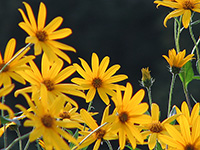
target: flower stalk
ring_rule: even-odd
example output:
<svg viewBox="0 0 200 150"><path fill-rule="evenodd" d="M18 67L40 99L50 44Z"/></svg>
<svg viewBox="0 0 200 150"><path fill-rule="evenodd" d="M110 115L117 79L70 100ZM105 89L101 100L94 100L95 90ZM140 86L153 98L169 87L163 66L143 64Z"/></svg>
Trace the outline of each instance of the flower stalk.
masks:
<svg viewBox="0 0 200 150"><path fill-rule="evenodd" d="M169 118L171 108L171 104L173 91L175 81L176 77L177 74L172 73L172 78L171 82L169 95L168 106L168 113L167 114L169 115L167 115Z"/></svg>

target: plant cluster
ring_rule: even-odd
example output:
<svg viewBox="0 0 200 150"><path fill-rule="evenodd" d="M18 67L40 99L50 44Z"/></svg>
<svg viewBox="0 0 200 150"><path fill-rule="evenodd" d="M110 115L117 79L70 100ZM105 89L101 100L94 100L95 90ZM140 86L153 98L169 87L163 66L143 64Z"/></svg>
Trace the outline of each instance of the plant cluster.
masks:
<svg viewBox="0 0 200 150"><path fill-rule="evenodd" d="M31 142L37 142L37 149L50 150L67 150L86 149L93 144L93 150L101 148L101 142L107 143L109 150L113 150L112 141L118 141L119 149L129 148L130 149L138 149L137 145L147 145L150 150L155 149L159 150L163 149L184 150L200 150L200 125L199 104L194 98L189 96L188 85L192 80L200 80L200 75L194 75L192 61L196 63L196 70L200 73L199 51L198 46L200 39L196 39L191 26L200 22L200 21L191 21L196 12L200 12L200 0L156 0L157 7L164 6L171 8L172 12L168 14L164 20L164 27L170 18L174 18L174 32L175 48L168 50L168 56L162 55L169 65L169 70L172 75L168 104L168 110L166 120L160 121L160 110L158 105L152 101L151 93L151 89L155 80L151 77L149 67L141 69L142 75L141 84L144 89L141 89L134 94L132 85L129 81L124 85L118 83L129 78L124 74L115 74L121 68L117 63L109 68L110 59L107 55L100 61L97 54L93 53L91 57L91 67L83 58L79 58L80 64L76 63L72 63L70 57L66 54L68 51L77 52L73 47L57 41L57 40L65 38L72 34L72 30L69 28L58 29L62 23L63 17L57 17L46 25L46 20L47 12L45 4L41 1L38 13L37 22L31 7L28 3L23 2L26 10L18 9L23 19L23 21L18 24L28 35L25 40L26 46L15 53L16 41L14 38L10 39L5 49L4 58L0 52L0 96L2 100L0 104L1 115L0 118L0 137L3 136L4 150L10 150L17 142L20 150L28 148ZM171 107L173 88L177 77L179 77L182 83L186 101L183 101L180 109L176 106ZM13 91L16 98L20 93L24 97L29 107L27 108L21 104L17 104L18 112L14 112L9 106L5 104L6 96ZM180 38L181 32L189 27L189 32L194 43L194 47L190 54L186 55L186 50L180 50ZM99 125L93 116L99 114L91 111L92 103L95 99L97 93L106 106L102 115L101 124ZM7 144L7 128L14 128L18 136L13 142ZM79 107L76 100L76 97L84 98L88 106L87 110ZM19 125L23 121L23 127L32 127L32 131L23 135L20 134ZM15 90L15 86L11 80L14 80L25 85L24 88ZM38 55L42 55L40 62L41 66L39 68L34 61ZM70 84L65 81L76 72L79 74L79 77L72 77ZM148 94L149 104L142 101L145 95L145 88ZM29 138L24 148L22 145L23 139ZM34 55L27 55L27 51L34 50ZM114 110L110 110L111 100L115 106ZM191 105L191 99L195 102L194 106ZM63 66L67 63L67 67Z"/></svg>

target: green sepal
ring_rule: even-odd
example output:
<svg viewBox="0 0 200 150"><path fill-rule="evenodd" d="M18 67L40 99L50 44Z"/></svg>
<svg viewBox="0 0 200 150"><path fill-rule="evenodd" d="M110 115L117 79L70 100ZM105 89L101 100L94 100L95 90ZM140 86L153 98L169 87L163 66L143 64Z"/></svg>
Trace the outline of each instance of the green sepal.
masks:
<svg viewBox="0 0 200 150"><path fill-rule="evenodd" d="M185 86L183 87L187 87L190 82L194 79L194 71L193 70L191 61L190 61L186 63L182 68L181 72L179 74L180 80L181 78L182 84Z"/></svg>
<svg viewBox="0 0 200 150"><path fill-rule="evenodd" d="M125 145L125 147L129 148L131 150L142 150L138 148L133 149L131 146L128 145Z"/></svg>

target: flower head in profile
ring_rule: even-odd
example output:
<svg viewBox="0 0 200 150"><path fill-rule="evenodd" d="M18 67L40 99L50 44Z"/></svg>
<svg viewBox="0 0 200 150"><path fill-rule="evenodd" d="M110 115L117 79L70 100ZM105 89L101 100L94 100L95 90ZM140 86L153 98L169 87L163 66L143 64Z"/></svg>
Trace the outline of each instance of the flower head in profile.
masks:
<svg viewBox="0 0 200 150"><path fill-rule="evenodd" d="M55 41L55 40L64 38L68 36L72 33L71 29L67 28L64 28L56 31L56 30L61 24L63 20L63 18L61 17L57 17L54 19L45 27L46 17L47 12L46 10L46 6L41 1L38 14L37 23L36 22L32 9L28 3L24 2L23 3L25 6L27 12L28 18L26 16L23 10L19 9L20 12L24 21L19 23L19 26L30 35L25 40L26 43L33 43L34 45L35 55L40 55L43 49L44 52L47 56L49 61L52 62L58 59L57 55L65 60L69 63L71 63L71 60L68 55L67 55L59 49L75 52L77 51L72 47L62 43Z"/></svg>
<svg viewBox="0 0 200 150"><path fill-rule="evenodd" d="M181 73L180 72L181 68L189 61L192 59L195 59L193 58L194 54L190 54L185 57L186 51L187 50L184 50L178 53L176 53L175 49L171 49L173 50L169 50L168 53L169 57L165 56L167 55L162 55L166 60L169 63L170 67L170 71L175 74Z"/></svg>
<svg viewBox="0 0 200 150"><path fill-rule="evenodd" d="M165 128L165 124L166 124L170 123L176 119L179 115L175 115L170 117L166 119L162 122L159 121L159 113L160 115L159 106L157 104L153 103L151 107L151 121L150 123L141 125L143 130L142 135L146 138L148 135L148 146L150 150L154 149L156 145L157 140L161 145L163 149L165 148L166 144L165 145L159 137L160 135L164 135L168 133L167 132Z"/></svg>
<svg viewBox="0 0 200 150"><path fill-rule="evenodd" d="M104 140L114 140L118 138L117 134L113 134L110 129L111 129L111 124L106 124L107 125L103 126L95 132L81 144L78 148L83 148L95 142L95 144L93 148L93 150L98 150L103 139ZM82 136L79 136L78 141L80 142L89 134L99 127L96 122L91 116L85 109L81 109L80 112L81 115L83 119L88 126L91 130L89 131L84 130L79 132ZM106 121L106 120L109 114L109 104L105 109L102 117L101 124L102 125L107 122Z"/></svg>
<svg viewBox="0 0 200 150"><path fill-rule="evenodd" d="M19 73L19 71L24 70L31 69L26 65L25 64L36 57L32 56L27 56L23 58L24 52L21 54L7 65L4 69L0 74L0 86L2 86L2 84L6 86L11 84L12 83L11 78L15 80L20 83L25 84L25 80L23 79ZM0 52L0 71L4 66L4 65L10 61L14 55L14 53L16 45L16 41L13 37L12 40L11 38L7 44L4 54L4 58L3 60L2 55Z"/></svg>
<svg viewBox="0 0 200 150"><path fill-rule="evenodd" d="M185 116L188 121L189 125L191 126L195 123L196 119L199 115L199 109L200 111L199 103L196 103L193 108L191 112L191 115L187 104L185 101L184 101L181 106L181 111L177 106L175 107L176 109L177 114L181 114ZM177 121L179 121L179 118L177 118Z"/></svg>
<svg viewBox="0 0 200 150"><path fill-rule="evenodd" d="M90 69L90 68L86 61L81 58L79 58L83 67L82 69L78 64L74 64L74 67L75 65L77 72L85 79L79 78L73 78L72 81L73 82L79 85L85 90L89 90L86 95L86 102L88 102L92 101L97 91L99 95L106 105L110 104L108 103L110 102L108 97L107 94L112 96L113 95L115 94L116 86L114 83L122 81L128 78L126 75L113 75L119 70L120 66L121 65L114 65L108 69L107 69L110 60L108 56L104 57L100 64L99 63L99 59L96 53L93 53L92 55L91 66L92 64L92 69ZM123 86L119 86L122 88L123 88Z"/></svg>
<svg viewBox="0 0 200 150"><path fill-rule="evenodd" d="M121 92L119 88L117 90L116 96L113 96L112 98L114 102L116 107L113 113L108 120L108 121L112 123L112 127L111 129L114 133L118 133L119 137L119 144L121 149L124 149L126 141L127 138L131 144L133 149L136 147L136 139L139 143L143 144L144 140L139 130L137 125L139 124L150 123L151 119L152 118L148 115L144 114L148 109L148 104L146 103L141 103L144 97L145 93L144 89L139 90L133 97L132 95L133 91L132 87L130 83L127 83L124 93L123 98Z"/></svg>
<svg viewBox="0 0 200 150"><path fill-rule="evenodd" d="M41 97L49 97L44 99L48 99L48 103L51 104L57 96L62 95L68 98L66 99L75 106L78 107L77 103L72 99L63 93L78 96L84 98L85 98L85 94L79 90L78 91L78 86L72 83L59 83L66 79L75 72L75 70L74 66L69 66L61 70L63 66L63 62L60 58L55 62L52 64L48 63L46 55L43 55L41 63L41 74L35 63L32 61L29 62L31 69L32 70L27 70L21 73L24 79L28 81L31 85L31 86L18 90L14 93L16 97L19 93L32 93L32 97L33 99Z"/></svg>
<svg viewBox="0 0 200 150"><path fill-rule="evenodd" d="M181 119L179 119L180 131L178 130L173 126L169 124L166 124L165 127L170 136L165 135L161 135L160 137L162 141L168 145L172 150L199 150L200 148L200 117L198 116L191 128L188 121L184 115L182 115L178 117Z"/></svg>
<svg viewBox="0 0 200 150"><path fill-rule="evenodd" d="M151 77L149 67L145 68L143 68L141 69L142 75L141 83L143 87L149 88L153 85L154 79Z"/></svg>
<svg viewBox="0 0 200 150"><path fill-rule="evenodd" d="M52 148L59 149L63 149L70 150L69 146L68 145L64 139L68 140L74 144L78 144L77 140L64 130L62 129L65 128L82 128L82 126L76 122L70 121L71 120L65 121L67 122L58 119L57 117L61 109L65 103L65 97L61 96L58 96L52 104L48 107L43 105L42 100L43 102L43 99L39 100L39 99L35 100L33 104L31 99L27 96L26 99L29 105L32 110L32 112L26 110L23 106L19 105L15 106L17 107L21 110L22 110L28 119L24 122L24 126L29 127L34 127L34 128L30 134L29 138L30 142L32 142L36 140L41 137L42 137L45 144L45 148L48 149L54 149Z"/></svg>
<svg viewBox="0 0 200 150"><path fill-rule="evenodd" d="M164 26L167 27L166 25L167 21L171 18L181 16L182 14L182 23L184 27L184 28L188 28L190 22L191 16L191 11L197 12L200 13L200 0L163 0L161 1L157 0L153 2L159 5L158 6L162 5L163 6L169 7L175 9L165 17L164 22Z"/></svg>

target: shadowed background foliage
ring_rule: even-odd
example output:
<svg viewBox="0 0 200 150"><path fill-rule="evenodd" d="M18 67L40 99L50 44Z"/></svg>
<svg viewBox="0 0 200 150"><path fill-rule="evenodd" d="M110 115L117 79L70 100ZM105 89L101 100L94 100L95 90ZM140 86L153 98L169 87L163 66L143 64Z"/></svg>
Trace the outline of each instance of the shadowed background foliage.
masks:
<svg viewBox="0 0 200 150"><path fill-rule="evenodd" d="M128 75L129 79L127 81L133 85L134 93L142 88L138 82L141 78L141 68L149 66L151 71L151 75L156 80L152 88L152 95L153 101L159 105L161 110L161 118L164 119L167 113L167 108L169 88L171 79L171 75L168 70L167 62L162 57L163 54L168 55L168 50L174 48L173 35L173 18L167 22L168 28L163 27L163 18L172 10L160 6L158 10L152 0L67 0L43 0L47 8L47 23L57 16L62 16L64 19L63 23L61 27L67 27L71 28L73 32L72 35L60 41L70 45L77 49L77 53L66 52L71 58L73 63L76 62L80 63L78 57L85 59L89 64L92 52L96 52L101 61L104 56L109 56L111 59L110 65L119 64L122 66L118 72ZM24 46L24 40L27 35L23 30L19 28L18 24L22 19L17 9L21 8L25 10L21 0L7 0L0 2L0 16L1 20L0 25L0 49L2 54L9 39L13 37L17 39L17 50ZM179 78L177 78L174 90L172 104L180 105L185 99L181 83ZM193 47L192 41L189 36L188 30L184 30L180 38L181 49L186 49L189 53ZM99 115L95 117L100 120L102 112L106 105L96 96L93 105L95 109L92 111L98 111ZM198 101L200 96L199 91L199 81L193 82L189 84L189 91ZM23 103L26 107L27 105L22 96L18 96L17 100L10 96L6 98L6 104L13 106L18 103ZM27 0L33 9L35 14L37 14L40 0ZM77 99L80 108L88 108L83 99ZM194 30L198 38L200 31L198 26L194 26ZM16 83L16 89L25 87L26 86ZM143 101L148 102L147 93ZM37 64L39 64L40 59L36 58ZM33 54L33 49L28 53ZM118 144L115 144L114 149L116 149ZM2 142L0 142L0 149L2 146ZM112 102L111 104L112 109L114 104ZM127 82L123 82L124 86Z"/></svg>

